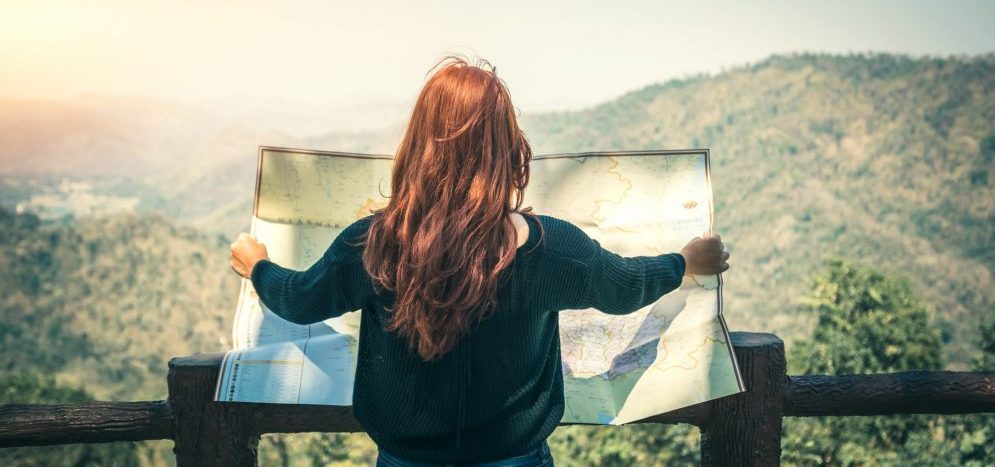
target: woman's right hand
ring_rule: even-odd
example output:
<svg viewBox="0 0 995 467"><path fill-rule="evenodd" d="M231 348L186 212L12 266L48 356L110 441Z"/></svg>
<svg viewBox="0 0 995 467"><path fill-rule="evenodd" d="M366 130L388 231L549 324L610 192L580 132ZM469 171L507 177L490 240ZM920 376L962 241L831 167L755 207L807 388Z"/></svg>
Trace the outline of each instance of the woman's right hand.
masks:
<svg viewBox="0 0 995 467"><path fill-rule="evenodd" d="M729 267L727 261L730 255L728 251L724 251L724 247L718 234L712 235L706 233L703 237L695 237L680 251L686 262L685 275L711 275L725 272Z"/></svg>

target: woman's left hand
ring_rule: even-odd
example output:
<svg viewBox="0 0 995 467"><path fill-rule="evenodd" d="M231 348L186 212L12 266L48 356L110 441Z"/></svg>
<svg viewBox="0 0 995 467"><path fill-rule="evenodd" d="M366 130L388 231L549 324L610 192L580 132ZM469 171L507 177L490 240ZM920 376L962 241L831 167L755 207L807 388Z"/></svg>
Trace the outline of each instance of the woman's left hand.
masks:
<svg viewBox="0 0 995 467"><path fill-rule="evenodd" d="M268 259L268 253L264 244L257 241L255 237L245 233L240 233L237 240L231 244L231 267L236 273L245 278L249 279L254 266L261 260Z"/></svg>

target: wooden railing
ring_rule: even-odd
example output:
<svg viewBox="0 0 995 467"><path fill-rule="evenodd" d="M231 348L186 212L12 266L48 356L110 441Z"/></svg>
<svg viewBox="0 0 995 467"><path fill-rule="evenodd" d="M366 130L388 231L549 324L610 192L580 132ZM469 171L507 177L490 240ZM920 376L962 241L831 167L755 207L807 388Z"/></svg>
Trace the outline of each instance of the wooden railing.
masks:
<svg viewBox="0 0 995 467"><path fill-rule="evenodd" d="M840 376L787 376L783 341L773 334L731 333L747 392L642 420L636 423L693 424L701 428L701 458L703 466L778 465L781 452L781 431L783 416L856 416L906 414L949 414L995 412L995 372L954 372L932 371ZM175 358L169 362L168 400L144 402L98 402L70 405L0 405L0 447L172 439L178 466L225 465L256 466L258 438L264 433L335 432L362 432L349 407L233 403L212 401L223 353L211 353Z"/></svg>

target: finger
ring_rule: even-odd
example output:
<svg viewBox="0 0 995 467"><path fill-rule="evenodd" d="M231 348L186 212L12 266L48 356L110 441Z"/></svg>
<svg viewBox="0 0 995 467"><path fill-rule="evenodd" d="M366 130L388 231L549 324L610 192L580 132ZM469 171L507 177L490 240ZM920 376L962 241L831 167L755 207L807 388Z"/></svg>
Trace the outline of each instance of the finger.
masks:
<svg viewBox="0 0 995 467"><path fill-rule="evenodd" d="M721 243L721 236L717 233L713 235L713 238L717 241Z"/></svg>
<svg viewBox="0 0 995 467"><path fill-rule="evenodd" d="M723 261L727 261L729 259L730 255L731 254L727 251L723 251L721 256L721 260Z"/></svg>
<svg viewBox="0 0 995 467"><path fill-rule="evenodd" d="M724 272L728 270L729 268L729 264L724 262L722 263L721 264L720 271L718 272Z"/></svg>

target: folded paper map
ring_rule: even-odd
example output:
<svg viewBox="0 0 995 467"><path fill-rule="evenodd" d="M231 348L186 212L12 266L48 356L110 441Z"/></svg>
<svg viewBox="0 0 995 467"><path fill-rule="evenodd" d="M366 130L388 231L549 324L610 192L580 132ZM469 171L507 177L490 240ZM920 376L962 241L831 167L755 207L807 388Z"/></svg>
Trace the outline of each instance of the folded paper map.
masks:
<svg viewBox="0 0 995 467"><path fill-rule="evenodd" d="M565 401L563 422L618 425L744 391L722 313L722 279L717 275L686 277L682 285L645 308L626 315L609 315L596 310L564 310L559 313ZM524 206L572 222L607 249L624 256L654 255L679 251L691 239L711 231L713 207L708 150L669 150L541 155L534 157ZM251 232L266 245L272 262L302 271L317 261L343 228L387 203L393 159L389 156L261 147ZM262 305L249 280L242 280L233 333L234 348L224 358L214 400L290 404L351 405L359 329L359 310L312 325L298 325L282 320Z"/></svg>

